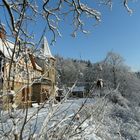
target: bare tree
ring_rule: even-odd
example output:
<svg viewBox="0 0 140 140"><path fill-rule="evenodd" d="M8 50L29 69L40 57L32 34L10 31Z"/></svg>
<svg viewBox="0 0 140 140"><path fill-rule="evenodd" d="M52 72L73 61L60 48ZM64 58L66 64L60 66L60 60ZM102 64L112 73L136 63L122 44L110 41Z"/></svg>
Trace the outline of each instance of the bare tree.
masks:
<svg viewBox="0 0 140 140"><path fill-rule="evenodd" d="M104 65L106 66L103 66L107 68L105 69L112 74L110 78L113 78L112 84L113 82L114 90L116 88L118 83L118 78L117 80L118 76L119 72L120 72L122 67L124 67L124 65L123 61L124 61L122 57L118 54L111 52L109 52L106 57L104 61Z"/></svg>

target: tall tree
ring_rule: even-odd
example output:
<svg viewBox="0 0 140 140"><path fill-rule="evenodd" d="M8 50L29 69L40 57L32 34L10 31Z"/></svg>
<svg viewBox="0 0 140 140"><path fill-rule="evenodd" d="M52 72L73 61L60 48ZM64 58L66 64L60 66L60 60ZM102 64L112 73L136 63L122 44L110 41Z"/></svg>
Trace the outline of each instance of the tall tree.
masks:
<svg viewBox="0 0 140 140"><path fill-rule="evenodd" d="M111 52L109 52L106 57L104 63L105 61L105 64L109 66L111 71L109 72L112 73L112 76L111 76L113 79L114 90L117 86L118 82L116 81L118 81L117 77L118 79L117 75L120 71L120 69L123 65L123 61L124 61L122 57L118 54Z"/></svg>

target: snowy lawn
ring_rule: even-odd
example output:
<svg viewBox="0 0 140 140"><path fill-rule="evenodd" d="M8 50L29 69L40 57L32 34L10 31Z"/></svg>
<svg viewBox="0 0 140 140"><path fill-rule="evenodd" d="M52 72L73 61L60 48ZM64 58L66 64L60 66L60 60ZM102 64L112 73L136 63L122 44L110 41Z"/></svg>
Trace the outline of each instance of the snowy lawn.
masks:
<svg viewBox="0 0 140 140"><path fill-rule="evenodd" d="M58 105L59 104L55 104L52 106L52 110L55 110L53 115L48 119L50 120L46 122L46 117L47 119L49 114L50 116L49 104L47 104L38 111L38 109L40 106L33 107L28 109L27 124L26 122L25 128L23 132L23 139L28 139L28 136L32 134L37 138L43 131L43 126L47 126L47 130L51 130L56 124L56 123L60 123L59 128L62 127L62 129L68 126L69 125L73 125L73 127L77 127L79 124L79 122L74 120L73 120L72 124L71 122L74 115L82 105L83 104L87 105L90 104L90 105L95 103L94 99L88 99L82 98L80 99L72 99L68 100L62 104ZM0 125L1 131L4 130L7 134L11 132L9 131L14 131L15 133L19 133L23 124L23 123L25 116L25 112L22 111L24 110L16 110L16 111L9 115L10 114L6 111L1 113L1 121ZM91 126L90 129L86 130L89 124L89 120L86 120L82 125L83 128L81 129L85 129L81 136L84 137L85 133L86 134L89 136L94 135L92 132L92 127L94 127L95 126ZM7 138L3 137L5 138L2 137L4 133L1 133L1 139L3 138L4 140ZM14 125L13 126L13 121L16 124ZM80 132L82 130L76 130ZM76 138L78 138L77 135Z"/></svg>

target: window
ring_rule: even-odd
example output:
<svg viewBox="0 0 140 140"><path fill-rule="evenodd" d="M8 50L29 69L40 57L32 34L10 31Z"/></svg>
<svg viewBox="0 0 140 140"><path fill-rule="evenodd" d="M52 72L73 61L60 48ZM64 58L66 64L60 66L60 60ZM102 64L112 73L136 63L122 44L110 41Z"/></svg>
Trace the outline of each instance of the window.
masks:
<svg viewBox="0 0 140 140"><path fill-rule="evenodd" d="M22 101L28 101L29 99L29 86L28 88L24 88L22 91Z"/></svg>
<svg viewBox="0 0 140 140"><path fill-rule="evenodd" d="M48 71L47 76L48 78L50 75Z"/></svg>

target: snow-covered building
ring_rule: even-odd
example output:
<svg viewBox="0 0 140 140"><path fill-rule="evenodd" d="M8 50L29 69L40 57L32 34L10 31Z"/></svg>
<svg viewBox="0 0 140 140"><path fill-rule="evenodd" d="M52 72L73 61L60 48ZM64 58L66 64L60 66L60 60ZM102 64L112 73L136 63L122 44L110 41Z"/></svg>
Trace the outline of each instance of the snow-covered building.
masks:
<svg viewBox="0 0 140 140"><path fill-rule="evenodd" d="M72 90L70 97L71 96L72 97L76 97L83 98L85 93L85 86L75 86Z"/></svg>
<svg viewBox="0 0 140 140"><path fill-rule="evenodd" d="M26 105L27 103L30 104L33 102L37 102L39 103L43 102L51 96L55 96L55 59L52 55L46 38L44 36L44 39L42 43L42 49L37 51L38 52L33 53L33 51L21 44L16 45L15 48L15 52L13 56L12 58L12 56L14 49L14 43L13 43L7 39L6 38L6 33L3 27L1 25L0 30L0 93L2 98L3 96L3 103L6 108L7 103L9 104L8 94L7 94L11 89L14 90L15 94L14 96L15 102L19 107ZM19 48L20 46L20 50L19 52Z"/></svg>

